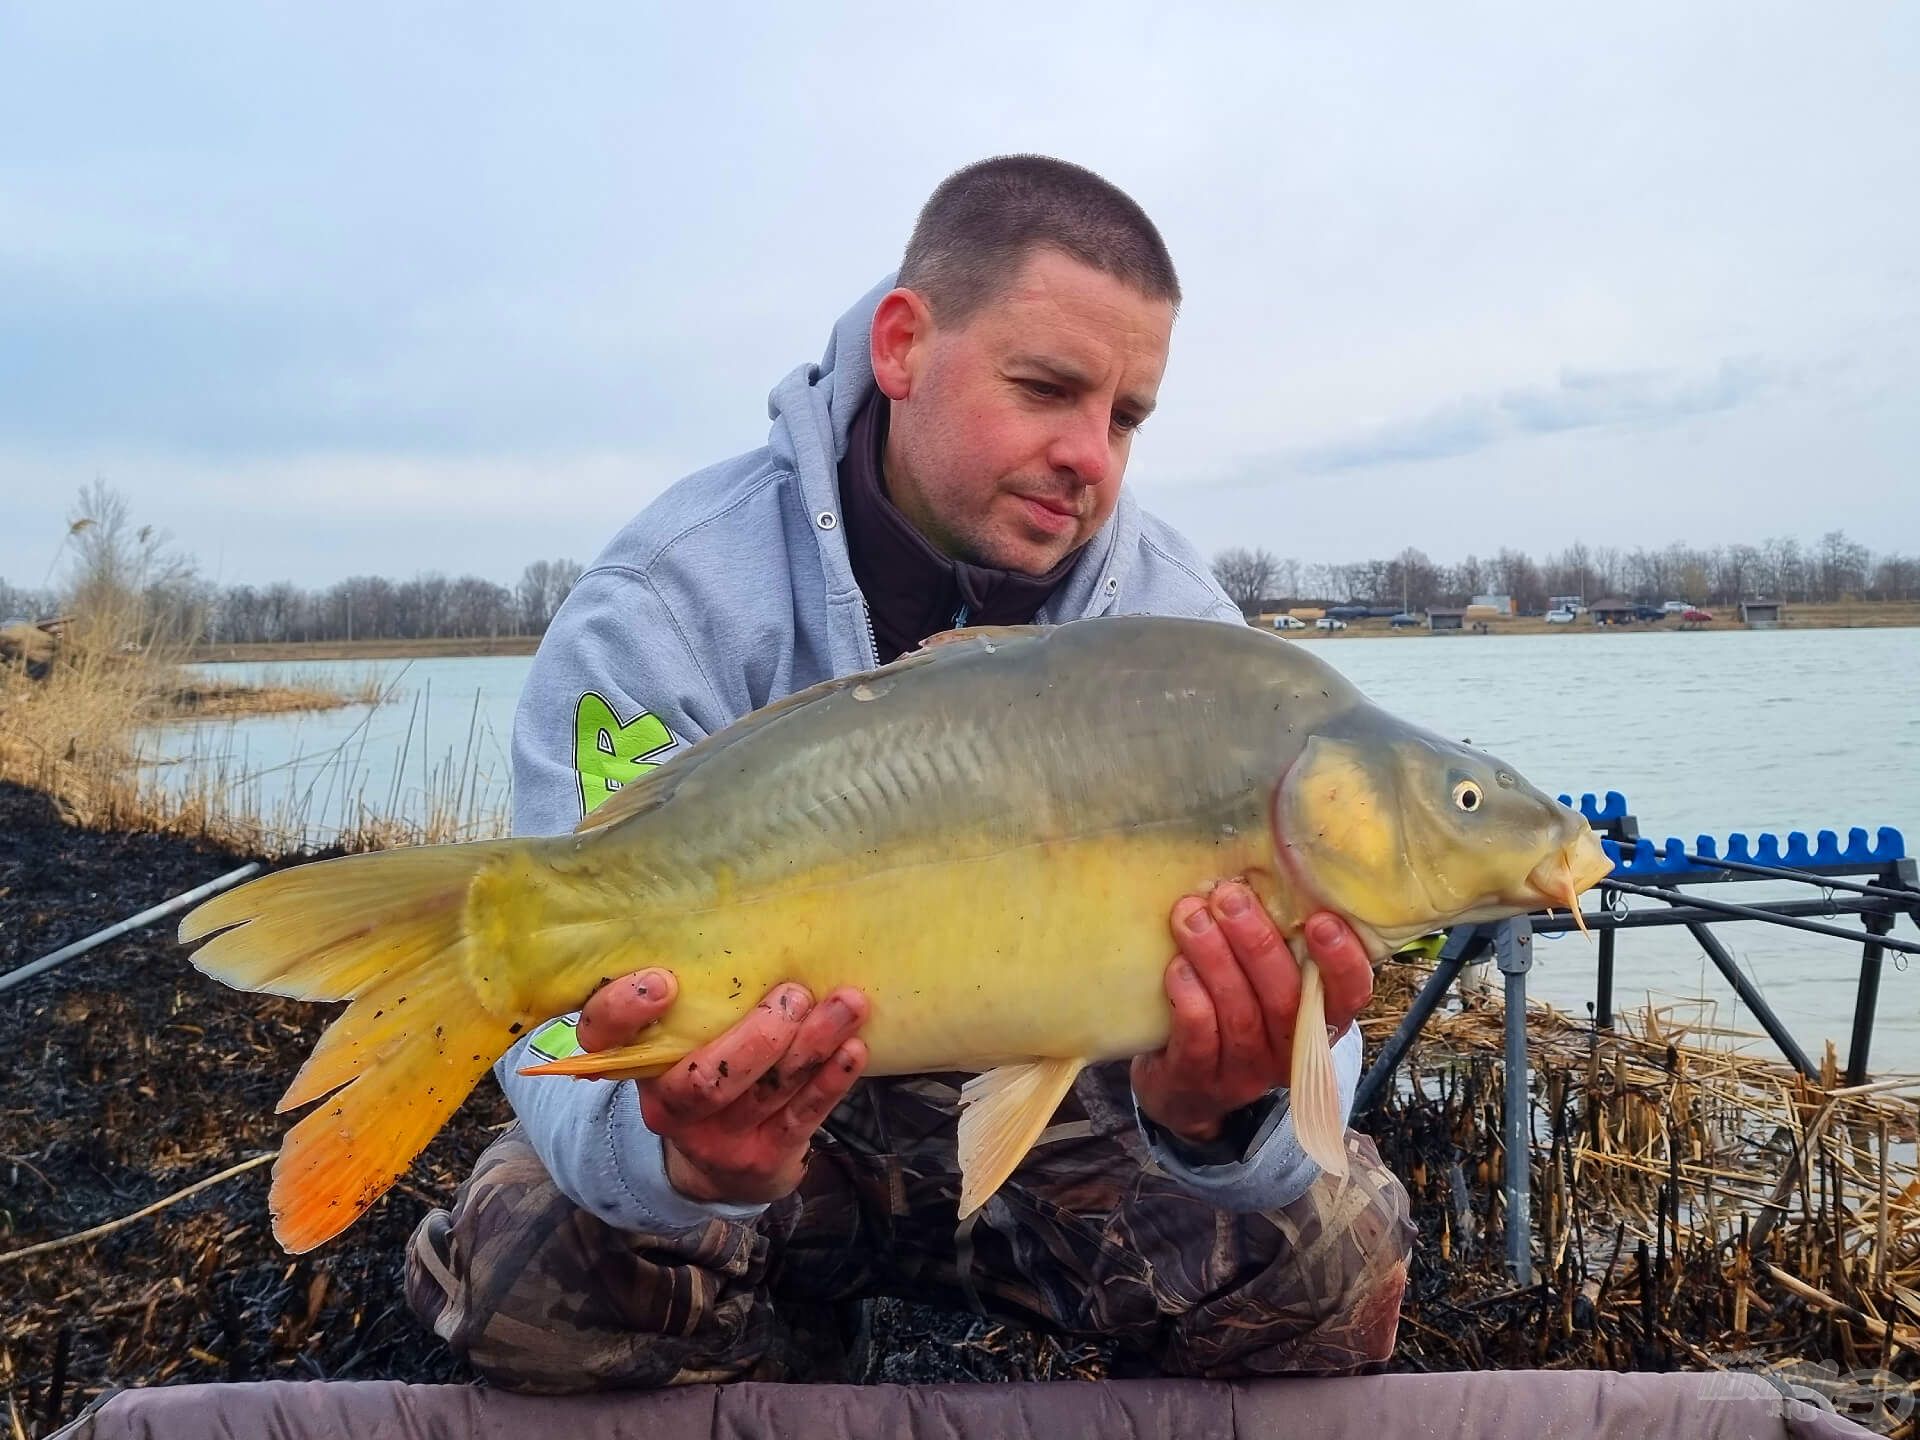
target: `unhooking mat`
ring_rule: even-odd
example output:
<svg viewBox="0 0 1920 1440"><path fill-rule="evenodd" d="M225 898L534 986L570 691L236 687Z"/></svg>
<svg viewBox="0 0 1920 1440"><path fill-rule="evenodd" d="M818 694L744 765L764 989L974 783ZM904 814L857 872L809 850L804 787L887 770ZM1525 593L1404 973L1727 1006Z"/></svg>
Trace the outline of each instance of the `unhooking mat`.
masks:
<svg viewBox="0 0 1920 1440"><path fill-rule="evenodd" d="M546 1435L575 1440L743 1440L782 1437L858 1440L1238 1440L1441 1440L1572 1440L1579 1436L1633 1440L1839 1440L1873 1433L1753 1376L1703 1373L1661 1375L1578 1372L1484 1372L1221 1383L1175 1380L871 1387L750 1383L545 1399L474 1387L405 1385L397 1382L278 1382L188 1385L118 1392L101 1400L58 1435L63 1440L413 1440L521 1440Z"/></svg>

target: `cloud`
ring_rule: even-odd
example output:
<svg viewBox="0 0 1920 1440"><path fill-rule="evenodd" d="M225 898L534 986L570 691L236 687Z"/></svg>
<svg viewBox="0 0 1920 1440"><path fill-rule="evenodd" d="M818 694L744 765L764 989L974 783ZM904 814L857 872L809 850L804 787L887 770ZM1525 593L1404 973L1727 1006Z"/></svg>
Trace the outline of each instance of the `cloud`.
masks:
<svg viewBox="0 0 1920 1440"><path fill-rule="evenodd" d="M509 582L530 559L564 556L589 561L626 521L688 467L682 460L642 450L559 451L473 457L371 452L310 452L236 458L156 454L147 450L51 457L0 447L0 487L7 495L7 525L0 537L0 580L38 586L62 561L60 540L80 485L97 476L125 496L139 521L159 524L208 576L224 584L289 579L308 585L326 584L347 574L410 575L428 570L478 574Z"/></svg>
<svg viewBox="0 0 1920 1440"><path fill-rule="evenodd" d="M1293 474L1332 474L1380 465L1457 458L1521 437L1588 429L1651 428L1700 415L1730 410L1763 395L1775 382L1772 370L1753 359L1726 359L1713 372L1692 375L1662 370L1601 371L1566 368L1553 385L1511 388L1498 393L1461 398L1415 418L1385 422L1332 441L1296 450L1286 457L1285 469Z"/></svg>
<svg viewBox="0 0 1920 1440"><path fill-rule="evenodd" d="M1898 0L1864 0L1813 26L1791 11L1712 7L1534 9L1462 14L1403 1L1326 15L1296 7L1018 6L901 9L881 28L857 8L670 11L588 0L561 27L510 7L428 24L381 6L144 8L110 1L107 11L15 6L0 28L0 130L37 137L0 155L0 577L38 581L76 487L100 474L231 575L329 576L430 563L510 574L530 555L591 552L661 483L765 439L765 394L795 364L817 358L833 318L894 262L928 190L950 169L990 152L1039 149L1087 163L1129 189L1168 236L1187 291L1167 385L1129 476L1205 547L1263 534L1304 554L1555 544L1576 513L1585 534L1662 524L1705 540L1747 523L1817 534L1840 523L1906 550L1920 543L1916 499L1920 204L1897 176L1920 117L1920 31ZM860 103L906 54L916 58L914 124L865 124ZM1576 482L1610 503L1577 504Z"/></svg>

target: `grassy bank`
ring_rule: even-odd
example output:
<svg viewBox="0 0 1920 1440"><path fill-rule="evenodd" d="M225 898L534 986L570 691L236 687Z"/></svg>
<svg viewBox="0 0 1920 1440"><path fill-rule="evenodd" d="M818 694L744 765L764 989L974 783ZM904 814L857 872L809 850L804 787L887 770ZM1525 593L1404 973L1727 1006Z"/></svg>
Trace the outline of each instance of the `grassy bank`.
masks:
<svg viewBox="0 0 1920 1440"><path fill-rule="evenodd" d="M170 723L371 705L383 698L376 682L363 678L339 684L324 676L295 676L290 684L260 687L206 680L184 667L182 646L127 647L115 627L78 625L65 636L43 671L0 665L0 779L44 792L69 823L88 828L155 831L194 836L253 849L278 849L278 833L270 822L236 801L242 777L216 754L189 774L163 775L142 743L143 735Z"/></svg>
<svg viewBox="0 0 1920 1440"><path fill-rule="evenodd" d="M1617 626L1596 626L1584 615L1571 624L1554 625L1537 616L1489 619L1469 622L1469 628L1460 632L1430 632L1424 625L1396 630L1384 618L1349 622L1348 629L1329 632L1312 629L1283 632L1293 639L1433 638L1454 635L1476 636L1473 623L1486 624L1486 635L1502 636L1544 634L1567 636L1602 634L1641 634L1680 631L1696 632L1745 630L1734 607L1713 607L1713 621L1683 626L1676 616L1660 622ZM1804 630L1867 628L1920 627L1920 602L1843 602L1825 605L1784 605L1781 629ZM1272 617L1265 616L1256 623L1270 626Z"/></svg>

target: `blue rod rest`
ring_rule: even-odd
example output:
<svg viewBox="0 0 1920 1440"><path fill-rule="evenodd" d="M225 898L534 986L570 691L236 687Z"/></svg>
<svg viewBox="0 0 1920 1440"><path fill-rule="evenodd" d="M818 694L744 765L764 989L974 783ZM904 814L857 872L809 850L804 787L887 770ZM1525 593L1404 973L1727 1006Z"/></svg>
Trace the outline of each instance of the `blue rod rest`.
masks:
<svg viewBox="0 0 1920 1440"><path fill-rule="evenodd" d="M1820 830L1812 843L1802 831L1791 831L1784 838L1774 832L1762 832L1752 839L1742 831L1729 834L1723 853L1712 836L1698 835L1692 851L1706 860L1721 858L1733 861L1789 868L1832 866L1875 867L1905 858L1906 850L1901 831L1883 825L1871 841L1865 827L1851 828L1844 846L1834 830ZM1663 843L1643 838L1628 857L1614 840L1602 838L1602 847L1616 863L1616 873L1626 878L1710 874L1712 865L1697 865L1686 859L1686 848L1678 838L1668 837Z"/></svg>
<svg viewBox="0 0 1920 1440"><path fill-rule="evenodd" d="M1577 808L1582 816L1592 823L1602 825L1614 820L1624 818L1628 813L1626 801L1619 792L1606 791L1603 800L1590 791L1581 795ZM1574 803L1569 795L1562 794L1557 797L1561 803L1573 807Z"/></svg>

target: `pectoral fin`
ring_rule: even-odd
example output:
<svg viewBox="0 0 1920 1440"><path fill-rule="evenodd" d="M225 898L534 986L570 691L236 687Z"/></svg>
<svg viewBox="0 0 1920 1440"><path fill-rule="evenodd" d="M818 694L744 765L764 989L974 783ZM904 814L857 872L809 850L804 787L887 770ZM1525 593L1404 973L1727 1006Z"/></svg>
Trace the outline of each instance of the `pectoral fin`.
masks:
<svg viewBox="0 0 1920 1440"><path fill-rule="evenodd" d="M595 1078L610 1080L647 1079L664 1072L687 1053L686 1043L655 1037L645 1037L632 1045L595 1052L581 1052L568 1057L519 1067L518 1074L533 1076L565 1076L578 1079Z"/></svg>
<svg viewBox="0 0 1920 1440"><path fill-rule="evenodd" d="M1001 1066L969 1079L961 1088L958 1147L962 1184L958 1215L963 1220L985 1203L1017 1166L1053 1116L1086 1061L1078 1058L1041 1060Z"/></svg>
<svg viewBox="0 0 1920 1440"><path fill-rule="evenodd" d="M1291 1057L1290 1102L1297 1137L1306 1154L1327 1174L1345 1176L1348 1168L1338 1090L1327 1032L1324 988L1318 965L1310 958L1300 959L1301 990Z"/></svg>

